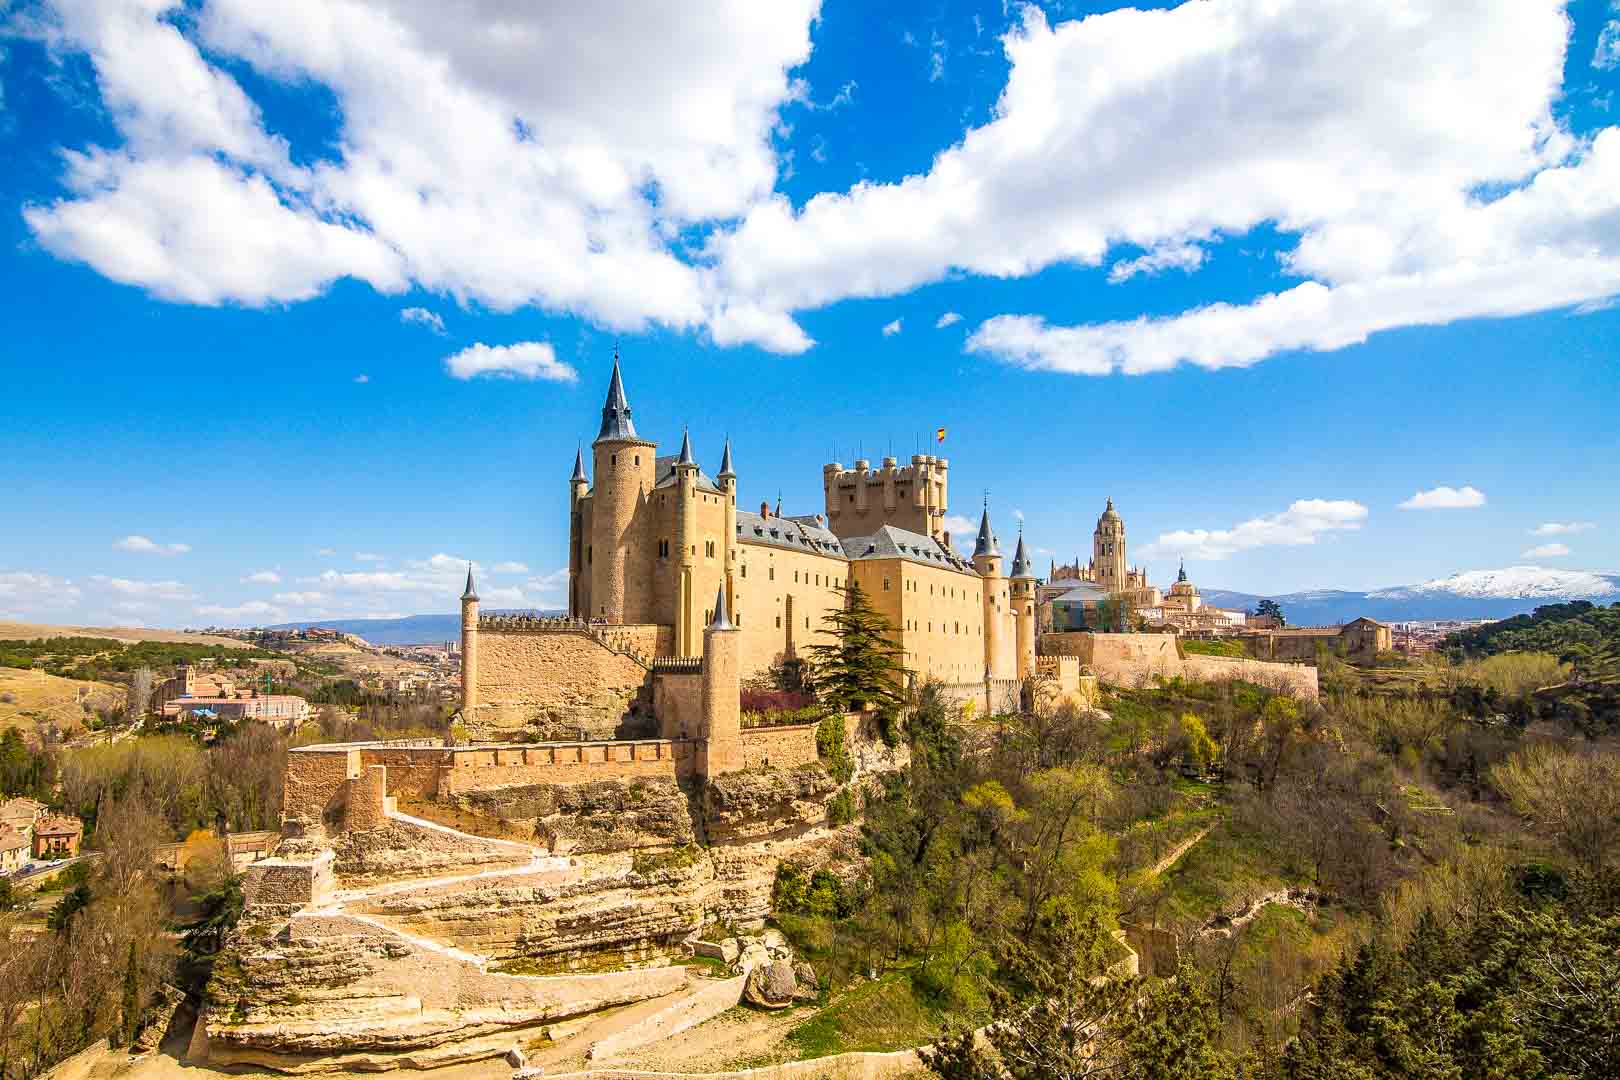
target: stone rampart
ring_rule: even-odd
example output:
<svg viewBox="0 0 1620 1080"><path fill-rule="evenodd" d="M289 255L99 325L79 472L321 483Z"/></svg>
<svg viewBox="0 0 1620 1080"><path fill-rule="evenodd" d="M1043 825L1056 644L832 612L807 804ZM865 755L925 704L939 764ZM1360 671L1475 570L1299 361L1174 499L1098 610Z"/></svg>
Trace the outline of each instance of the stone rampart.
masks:
<svg viewBox="0 0 1620 1080"><path fill-rule="evenodd" d="M1319 696L1318 671L1313 665L1269 662L1239 658L1190 654L1185 657L1186 677L1209 681L1242 680L1282 692L1303 700L1317 700Z"/></svg>
<svg viewBox="0 0 1620 1080"><path fill-rule="evenodd" d="M388 767L378 764L367 764L362 769L361 774L346 781L347 790L344 817L344 829L349 830L373 829L385 823L387 816L386 776Z"/></svg>
<svg viewBox="0 0 1620 1080"><path fill-rule="evenodd" d="M653 686L654 710L658 718L659 736L666 739L686 739L698 737L701 732L702 688L701 670L681 672L655 672Z"/></svg>
<svg viewBox="0 0 1620 1080"><path fill-rule="evenodd" d="M329 895L337 887L333 866L335 856L330 850L309 859L292 859L270 858L251 864L242 874L243 905L248 909L288 910L305 906Z"/></svg>
<svg viewBox="0 0 1620 1080"><path fill-rule="evenodd" d="M691 774L695 766L697 742L690 740L645 740L630 742L561 743L511 747L458 749L449 752L449 758L439 774L436 796L445 799L475 791L536 784L564 785L609 780L644 778L679 779Z"/></svg>
<svg viewBox="0 0 1620 1080"><path fill-rule="evenodd" d="M333 745L319 748L322 752L309 752L312 748L290 753L284 774L283 821L295 821L304 825L321 825L341 813L342 799L349 779L360 774L359 748Z"/></svg>
<svg viewBox="0 0 1620 1080"><path fill-rule="evenodd" d="M743 762L745 768L791 768L814 763L818 760L816 740L818 724L802 724L742 729Z"/></svg>
<svg viewBox="0 0 1620 1080"><path fill-rule="evenodd" d="M464 718L475 733L531 732L554 738L611 738L644 730L650 723L653 705L648 668L636 658L605 644L589 630L503 628L498 620L485 620L478 631L477 702ZM649 641L653 646L640 655L655 656L659 627L611 627L614 634L623 634L627 650L640 651Z"/></svg>
<svg viewBox="0 0 1620 1080"><path fill-rule="evenodd" d="M1095 675L1082 674L1080 659L1072 655L1038 656L1035 671L1036 683L1035 692L1038 698L1045 698L1053 705L1071 705L1083 709L1094 708L1098 699L1098 681Z"/></svg>
<svg viewBox="0 0 1620 1080"><path fill-rule="evenodd" d="M1183 654L1175 634L1113 634L1089 632L1052 632L1041 635L1039 646L1042 657L1073 657L1105 684L1124 687L1151 686L1156 679L1182 678L1216 681L1239 679L1255 682L1304 699L1315 700L1318 691L1314 669L1298 665L1251 660Z"/></svg>

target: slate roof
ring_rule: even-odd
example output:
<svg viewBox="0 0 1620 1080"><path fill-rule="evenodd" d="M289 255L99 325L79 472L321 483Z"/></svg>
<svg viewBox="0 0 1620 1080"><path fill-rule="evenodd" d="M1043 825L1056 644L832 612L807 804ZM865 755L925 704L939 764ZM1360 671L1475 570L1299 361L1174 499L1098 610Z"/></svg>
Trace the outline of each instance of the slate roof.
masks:
<svg viewBox="0 0 1620 1080"><path fill-rule="evenodd" d="M739 510L737 514L737 537L741 541L821 554L831 557L846 558L846 550L836 535L824 527L816 525L814 516L798 517L771 516L768 520L757 513Z"/></svg>
<svg viewBox="0 0 1620 1080"><path fill-rule="evenodd" d="M869 536L845 539L844 547L850 558L856 560L865 559L900 558L927 565L941 566L977 575L971 563L932 538L893 526L885 526Z"/></svg>
<svg viewBox="0 0 1620 1080"><path fill-rule="evenodd" d="M675 486L676 481L675 467L680 461L675 454L657 457L655 465L655 489ZM715 482L699 468L697 476L697 489L711 494L723 494Z"/></svg>
<svg viewBox="0 0 1620 1080"><path fill-rule="evenodd" d="M1099 602L1107 598L1108 590L1099 586L1087 583L1082 583L1058 596L1053 599L1052 603L1078 604Z"/></svg>

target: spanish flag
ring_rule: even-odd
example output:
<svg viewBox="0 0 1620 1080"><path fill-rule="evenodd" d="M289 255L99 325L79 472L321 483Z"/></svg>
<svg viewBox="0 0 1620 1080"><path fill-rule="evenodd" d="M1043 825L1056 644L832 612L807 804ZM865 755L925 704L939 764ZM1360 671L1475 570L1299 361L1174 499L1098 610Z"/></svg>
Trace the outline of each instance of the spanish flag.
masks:
<svg viewBox="0 0 1620 1080"><path fill-rule="evenodd" d="M946 436L946 428L941 427L936 430L936 443L944 443Z"/></svg>

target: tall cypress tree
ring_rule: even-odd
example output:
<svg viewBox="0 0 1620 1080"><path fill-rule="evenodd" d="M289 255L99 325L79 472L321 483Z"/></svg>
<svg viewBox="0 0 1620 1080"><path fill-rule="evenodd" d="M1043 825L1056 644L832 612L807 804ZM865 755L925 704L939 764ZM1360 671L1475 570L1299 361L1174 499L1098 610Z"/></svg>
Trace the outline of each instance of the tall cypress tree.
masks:
<svg viewBox="0 0 1620 1080"><path fill-rule="evenodd" d="M843 608L825 616L822 627L836 639L832 644L811 646L813 683L818 697L825 704L848 711L868 704L886 713L902 705L905 673L901 660L901 650L893 643L894 627L872 605L853 578L842 591L846 600Z"/></svg>

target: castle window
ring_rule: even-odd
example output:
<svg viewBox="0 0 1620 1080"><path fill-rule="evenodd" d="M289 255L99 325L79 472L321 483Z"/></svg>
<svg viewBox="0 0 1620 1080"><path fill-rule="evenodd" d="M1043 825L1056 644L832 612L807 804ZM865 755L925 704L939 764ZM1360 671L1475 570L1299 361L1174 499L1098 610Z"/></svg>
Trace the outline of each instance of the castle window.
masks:
<svg viewBox="0 0 1620 1080"><path fill-rule="evenodd" d="M587 559L586 559L588 566L592 561L592 557L593 549L590 545L587 548Z"/></svg>
<svg viewBox="0 0 1620 1080"><path fill-rule="evenodd" d="M710 540L705 541L705 553L706 557L713 558L715 553L715 548L714 541Z"/></svg>
<svg viewBox="0 0 1620 1080"><path fill-rule="evenodd" d="M883 591L890 591L890 578L883 578Z"/></svg>
<svg viewBox="0 0 1620 1080"><path fill-rule="evenodd" d="M740 566L740 576L746 579L747 573L747 568L745 563Z"/></svg>
<svg viewBox="0 0 1620 1080"><path fill-rule="evenodd" d="M775 618L775 622L776 628L781 628L781 616L778 614Z"/></svg>
<svg viewBox="0 0 1620 1080"><path fill-rule="evenodd" d="M634 456L634 465L639 467L639 454Z"/></svg>
<svg viewBox="0 0 1620 1080"><path fill-rule="evenodd" d="M774 566L768 566L768 580L774 580Z"/></svg>
<svg viewBox="0 0 1620 1080"><path fill-rule="evenodd" d="M616 466L616 454L612 454L610 457L610 465Z"/></svg>

